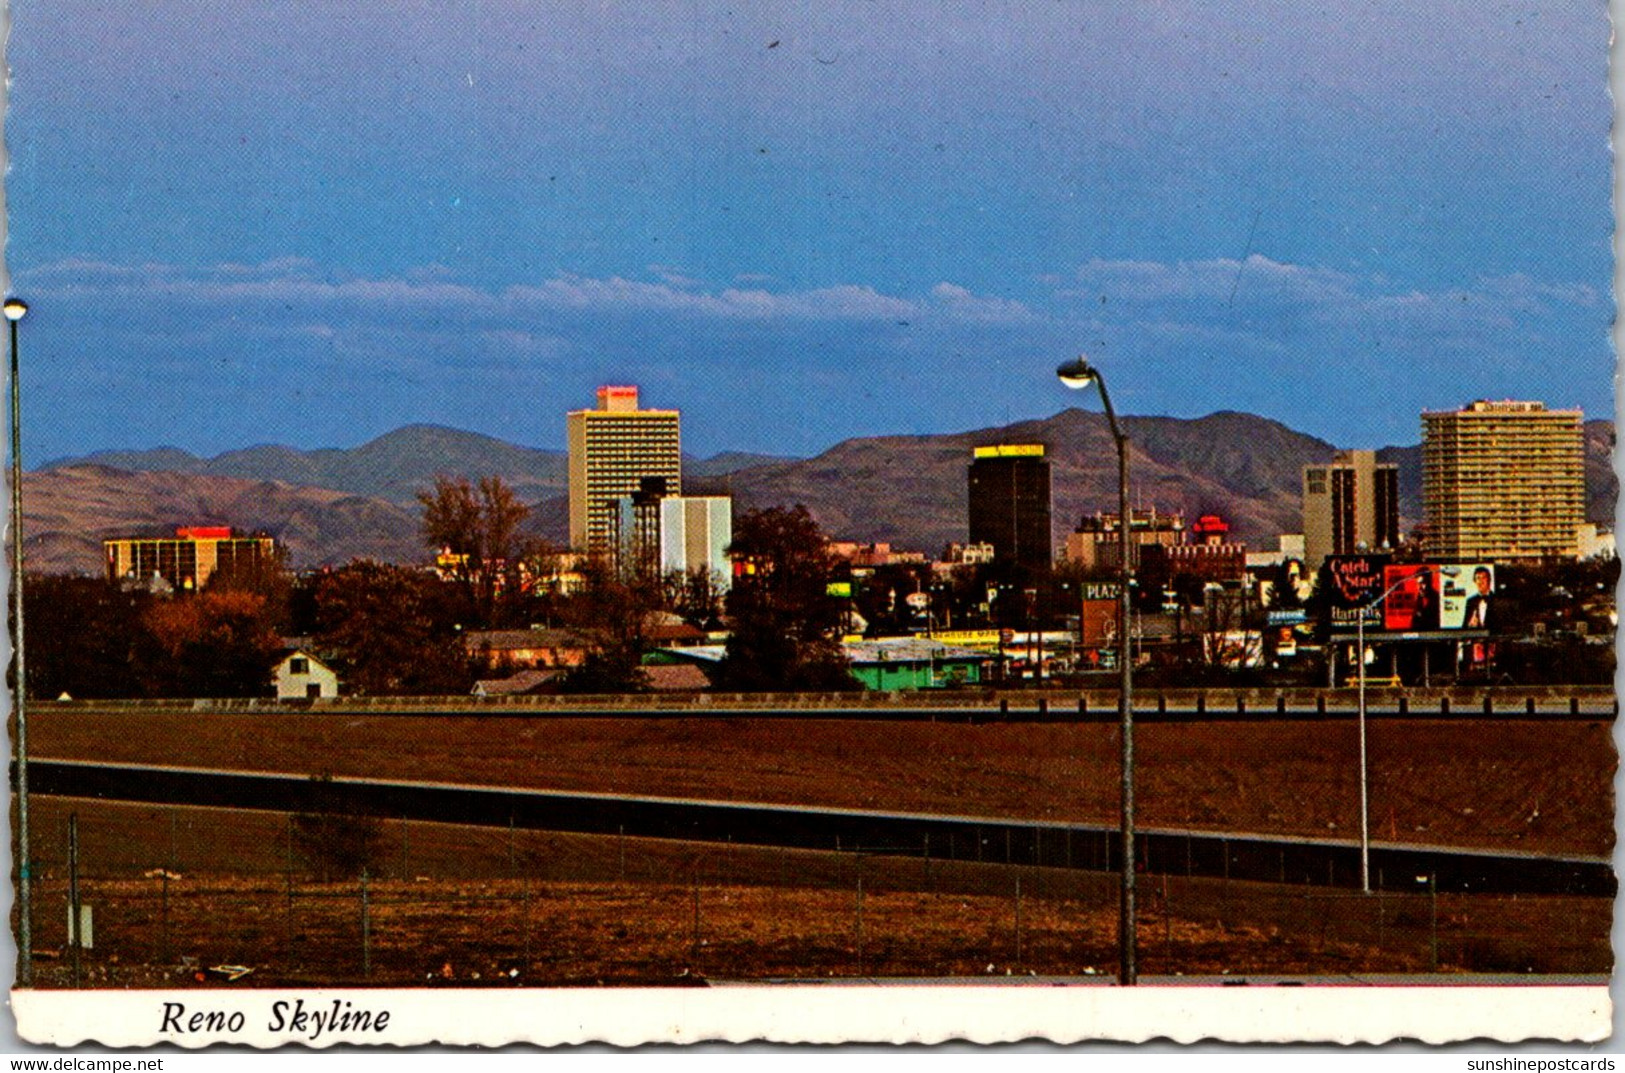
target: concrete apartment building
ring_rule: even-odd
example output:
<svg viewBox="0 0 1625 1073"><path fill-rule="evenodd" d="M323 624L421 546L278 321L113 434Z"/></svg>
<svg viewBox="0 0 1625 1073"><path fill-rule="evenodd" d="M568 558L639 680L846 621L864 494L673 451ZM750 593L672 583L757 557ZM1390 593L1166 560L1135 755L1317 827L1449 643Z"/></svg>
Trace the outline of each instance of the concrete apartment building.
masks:
<svg viewBox="0 0 1625 1073"><path fill-rule="evenodd" d="M1397 547L1399 541L1398 498L1398 465L1378 462L1374 450L1340 451L1330 464L1304 467L1302 505L1305 567L1316 571L1329 555L1353 555L1359 551Z"/></svg>
<svg viewBox="0 0 1625 1073"><path fill-rule="evenodd" d="M663 480L662 496L681 494L681 454L678 410L639 410L638 388L629 386L606 386L598 388L596 409L569 412L567 416L569 505L569 535L572 548L593 553L612 553L617 527L618 502L642 491L646 477Z"/></svg>
<svg viewBox="0 0 1625 1073"><path fill-rule="evenodd" d="M1541 401L1479 401L1456 411L1423 413L1423 490L1427 553L1432 560L1448 562L1511 562L1576 557L1585 504L1583 416L1580 410L1548 410Z"/></svg>
<svg viewBox="0 0 1625 1073"><path fill-rule="evenodd" d="M989 543L994 549L995 565L1042 572L1051 568L1052 560L1051 505L1051 469L1042 444L1009 444L975 447L968 473L969 543Z"/></svg>
<svg viewBox="0 0 1625 1073"><path fill-rule="evenodd" d="M199 591L221 570L256 569L276 561L275 539L266 535L242 536L228 527L192 526L176 528L174 537L147 537L113 538L103 540L106 575L109 581L130 580L147 583L156 575L176 591Z"/></svg>

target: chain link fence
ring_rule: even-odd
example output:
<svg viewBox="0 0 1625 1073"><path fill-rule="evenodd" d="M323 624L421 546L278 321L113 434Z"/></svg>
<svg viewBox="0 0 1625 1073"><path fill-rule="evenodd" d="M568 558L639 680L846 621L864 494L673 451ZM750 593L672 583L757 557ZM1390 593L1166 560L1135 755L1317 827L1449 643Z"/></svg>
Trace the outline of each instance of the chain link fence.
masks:
<svg viewBox="0 0 1625 1073"><path fill-rule="evenodd" d="M824 852L452 825L384 818L325 817L41 798L34 827L36 985L44 987L311 986L492 986L677 985L722 979L1075 977L1115 973L1118 881L1115 873L934 858L927 844L908 856L895 847L850 847ZM1612 908L1609 898L1435 894L1423 875L1413 891L1366 894L1304 883L1259 883L1151 872L1138 876L1140 972L1145 976L1340 975L1390 973L1608 973ZM78 823L77 885L86 947L70 944L69 815Z"/></svg>

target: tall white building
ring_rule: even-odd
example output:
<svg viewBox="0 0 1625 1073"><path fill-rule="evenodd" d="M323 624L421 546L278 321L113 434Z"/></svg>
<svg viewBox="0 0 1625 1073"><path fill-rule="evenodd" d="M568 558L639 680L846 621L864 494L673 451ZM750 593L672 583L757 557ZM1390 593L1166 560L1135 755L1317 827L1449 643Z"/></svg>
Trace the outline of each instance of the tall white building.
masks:
<svg viewBox="0 0 1625 1073"><path fill-rule="evenodd" d="M1427 553L1444 562L1507 562L1576 557L1579 551L1578 531L1585 514L1583 415L1580 410L1549 410L1539 401L1477 401L1457 411L1423 412L1423 494Z"/></svg>
<svg viewBox="0 0 1625 1073"><path fill-rule="evenodd" d="M597 408L568 413L569 537L573 549L600 554L612 553L617 530L617 502L641 491L646 478L662 479L664 494L675 495L681 492L680 414L675 410L641 410L636 386L603 386L597 390Z"/></svg>
<svg viewBox="0 0 1625 1073"><path fill-rule="evenodd" d="M718 591L726 592L731 585L731 569L726 550L732 539L731 516L731 498L724 496L668 496L660 501L660 568L662 573L706 571L710 574Z"/></svg>

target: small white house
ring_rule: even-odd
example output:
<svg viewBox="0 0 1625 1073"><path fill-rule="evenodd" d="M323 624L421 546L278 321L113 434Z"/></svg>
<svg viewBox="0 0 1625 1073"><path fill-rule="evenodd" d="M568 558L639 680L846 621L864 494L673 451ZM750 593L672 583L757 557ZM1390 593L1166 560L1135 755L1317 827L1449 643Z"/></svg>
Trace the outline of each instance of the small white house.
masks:
<svg viewBox="0 0 1625 1073"><path fill-rule="evenodd" d="M278 700L338 697L338 678L332 670L319 660L303 650L296 649L286 654L273 668L273 683Z"/></svg>

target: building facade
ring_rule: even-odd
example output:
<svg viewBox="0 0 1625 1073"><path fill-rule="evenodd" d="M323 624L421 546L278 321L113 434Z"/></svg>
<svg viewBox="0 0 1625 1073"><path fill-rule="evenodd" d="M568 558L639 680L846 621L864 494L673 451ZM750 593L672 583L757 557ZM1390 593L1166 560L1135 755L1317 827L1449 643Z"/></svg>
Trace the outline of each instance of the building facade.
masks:
<svg viewBox="0 0 1625 1073"><path fill-rule="evenodd" d="M1242 581L1246 570L1246 549L1244 544L1231 541L1229 525L1218 514L1201 515L1190 527L1191 542L1141 541L1139 575L1141 584L1149 591L1164 589L1182 577L1205 583L1227 584Z"/></svg>
<svg viewBox="0 0 1625 1073"><path fill-rule="evenodd" d="M296 649L283 656L272 670L272 681L276 697L280 700L333 698L339 695L339 681L335 672L319 659L302 649Z"/></svg>
<svg viewBox="0 0 1625 1073"><path fill-rule="evenodd" d="M638 492L611 501L609 538L607 542L614 567L624 573L646 573L655 571L659 567L662 515L662 505L667 497L665 479L660 477L645 477Z"/></svg>
<svg viewBox="0 0 1625 1073"><path fill-rule="evenodd" d="M1064 559L1087 570L1119 569L1121 559L1121 520L1118 512L1098 512L1080 519L1077 529L1066 537ZM1130 527L1134 543L1142 548L1148 545L1174 546L1186 543L1186 524L1182 514L1160 512L1155 507L1144 510L1130 509Z"/></svg>
<svg viewBox="0 0 1625 1073"><path fill-rule="evenodd" d="M637 387L608 386L597 389L597 408L568 413L569 536L573 549L606 555L613 552L620 500L629 499L643 490L645 478L663 479L665 496L681 494L681 449L678 410L640 410Z"/></svg>
<svg viewBox="0 0 1625 1073"><path fill-rule="evenodd" d="M1340 451L1329 465L1308 466L1304 468L1302 504L1305 564L1311 570L1317 570L1326 557L1397 547L1400 538L1398 508L1398 465L1378 462L1374 450Z"/></svg>
<svg viewBox="0 0 1625 1073"><path fill-rule="evenodd" d="M256 571L275 563L277 554L275 540L267 535L244 536L227 527L177 527L174 537L111 538L103 540L106 575L109 581L148 582L156 575L178 592L201 590L219 572Z"/></svg>
<svg viewBox="0 0 1625 1073"><path fill-rule="evenodd" d="M1042 444L1015 444L975 447L968 474L969 543L993 546L995 564L1027 570L1048 571L1052 562L1051 505L1051 469Z"/></svg>
<svg viewBox="0 0 1625 1073"><path fill-rule="evenodd" d="M1579 410L1548 410L1541 401L1479 401L1456 411L1423 413L1423 491L1426 552L1434 560L1464 562L1514 562L1576 557L1585 507L1583 416Z"/></svg>
<svg viewBox="0 0 1625 1073"><path fill-rule="evenodd" d="M727 550L732 541L732 500L725 496L670 496L661 501L659 521L659 563L662 574L677 572L687 574L703 571L709 575L718 591L725 592L731 587L732 573Z"/></svg>

